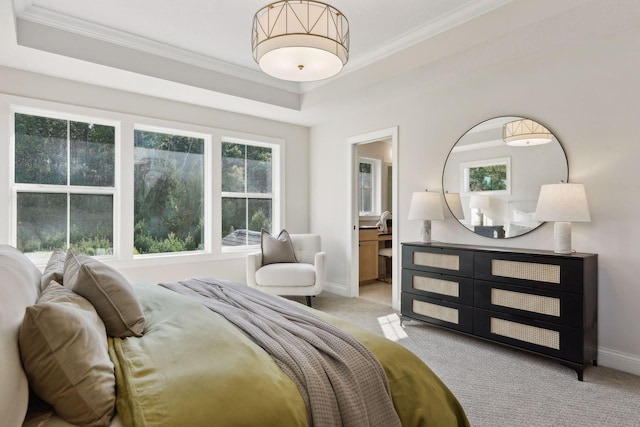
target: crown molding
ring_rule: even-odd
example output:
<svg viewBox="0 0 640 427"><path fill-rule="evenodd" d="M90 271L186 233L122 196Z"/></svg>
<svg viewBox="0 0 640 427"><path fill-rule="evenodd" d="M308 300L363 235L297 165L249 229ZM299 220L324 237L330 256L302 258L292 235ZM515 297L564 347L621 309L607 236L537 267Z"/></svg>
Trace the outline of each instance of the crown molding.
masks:
<svg viewBox="0 0 640 427"><path fill-rule="evenodd" d="M407 32L368 52L349 62L347 67L336 76L330 79L314 82L302 83L302 92L313 90L339 77L361 69L390 56L402 50L435 36L514 1L515 0L477 0L431 20L416 29Z"/></svg>
<svg viewBox="0 0 640 427"><path fill-rule="evenodd" d="M231 75L243 79L290 92L301 93L301 89L298 83L275 79L261 72L206 56L184 49L158 42L142 37L94 23L89 22L37 6L32 5L31 0L14 0L16 17L23 20L94 39L151 54L224 74Z"/></svg>

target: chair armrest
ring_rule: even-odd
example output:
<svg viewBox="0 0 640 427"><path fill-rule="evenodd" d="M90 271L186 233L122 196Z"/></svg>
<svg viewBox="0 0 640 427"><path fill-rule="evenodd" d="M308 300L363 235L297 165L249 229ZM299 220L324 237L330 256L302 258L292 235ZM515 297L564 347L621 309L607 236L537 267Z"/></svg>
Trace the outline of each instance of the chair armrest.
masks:
<svg viewBox="0 0 640 427"><path fill-rule="evenodd" d="M250 253L247 255L246 264L247 284L252 287L256 287L257 285L255 278L256 271L262 266L262 252L256 252L254 253Z"/></svg>
<svg viewBox="0 0 640 427"><path fill-rule="evenodd" d="M314 264L316 272L316 285L323 286L325 282L326 266L326 252L319 252L315 254Z"/></svg>

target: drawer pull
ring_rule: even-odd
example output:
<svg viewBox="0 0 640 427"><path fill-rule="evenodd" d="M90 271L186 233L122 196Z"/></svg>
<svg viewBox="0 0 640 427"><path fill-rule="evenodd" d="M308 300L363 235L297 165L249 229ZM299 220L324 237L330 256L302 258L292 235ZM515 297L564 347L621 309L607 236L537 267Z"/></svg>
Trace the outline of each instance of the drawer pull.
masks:
<svg viewBox="0 0 640 427"><path fill-rule="evenodd" d="M535 326L527 325L502 319L491 317L490 322L490 329L491 333L550 348L560 350L560 332L541 328Z"/></svg>
<svg viewBox="0 0 640 427"><path fill-rule="evenodd" d="M413 312L419 314L440 320L455 324L459 324L459 314L457 309L429 303L417 300L413 300L412 308Z"/></svg>
<svg viewBox="0 0 640 427"><path fill-rule="evenodd" d="M491 304L504 307L511 308L553 316L560 317L560 299L551 297L504 290L503 289L491 288Z"/></svg>
<svg viewBox="0 0 640 427"><path fill-rule="evenodd" d="M491 259L491 274L495 276L529 280L548 283L560 284L560 266L553 264L547 264L524 262L495 259Z"/></svg>

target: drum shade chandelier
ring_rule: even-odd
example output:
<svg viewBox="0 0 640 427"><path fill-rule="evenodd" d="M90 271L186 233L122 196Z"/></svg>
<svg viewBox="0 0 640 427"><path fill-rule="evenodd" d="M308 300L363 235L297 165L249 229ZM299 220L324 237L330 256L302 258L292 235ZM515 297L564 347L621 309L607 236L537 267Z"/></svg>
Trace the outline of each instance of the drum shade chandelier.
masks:
<svg viewBox="0 0 640 427"><path fill-rule="evenodd" d="M553 138L552 133L546 128L540 124L530 119L520 119L505 124L503 128L503 139L507 145L514 146L528 146L545 144L551 142Z"/></svg>
<svg viewBox="0 0 640 427"><path fill-rule="evenodd" d="M336 75L348 61L349 51L349 25L345 16L337 9L327 4L311 0L285 0L272 3L259 10L254 16L252 32L252 50L254 59L265 73L280 79L300 82L322 80Z"/></svg>

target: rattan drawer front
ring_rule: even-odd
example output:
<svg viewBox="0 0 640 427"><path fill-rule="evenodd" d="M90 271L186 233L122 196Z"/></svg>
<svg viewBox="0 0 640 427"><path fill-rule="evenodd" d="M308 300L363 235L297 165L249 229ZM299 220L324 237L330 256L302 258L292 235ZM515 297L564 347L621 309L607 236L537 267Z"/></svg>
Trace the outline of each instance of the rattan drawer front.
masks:
<svg viewBox="0 0 640 427"><path fill-rule="evenodd" d="M430 298L403 292L401 302L403 316L461 331L471 333L473 326L473 310L471 307L442 300L434 299Z"/></svg>
<svg viewBox="0 0 640 427"><path fill-rule="evenodd" d="M560 299L556 297L550 297L510 291L495 288L491 290L491 303L494 305L553 316L560 317Z"/></svg>
<svg viewBox="0 0 640 427"><path fill-rule="evenodd" d="M532 256L484 252L475 254L475 279L532 286L566 292L583 293L582 285L583 281L583 272L581 260L564 257Z"/></svg>
<svg viewBox="0 0 640 427"><path fill-rule="evenodd" d="M546 289L541 289L494 282L478 281L474 281L474 306L488 310L504 312L516 315L565 325L578 328L582 326L582 317L583 309L581 296L573 293L553 291Z"/></svg>
<svg viewBox="0 0 640 427"><path fill-rule="evenodd" d="M454 308L417 300L413 300L412 311L415 313L435 319L458 325L459 323L459 310Z"/></svg>
<svg viewBox="0 0 640 427"><path fill-rule="evenodd" d="M459 284L457 281L451 281L430 277L417 276L413 276L412 289L422 291L448 296L459 297L460 293Z"/></svg>
<svg viewBox="0 0 640 427"><path fill-rule="evenodd" d="M413 264L417 266L432 267L440 269L459 271L460 267L459 255L450 255L438 253L420 252L414 252L413 257Z"/></svg>
<svg viewBox="0 0 640 427"><path fill-rule="evenodd" d="M473 302L473 280L469 278L415 270L403 269L402 274L402 291L421 295L433 298L446 300L463 304L471 305Z"/></svg>
<svg viewBox="0 0 640 427"><path fill-rule="evenodd" d="M469 251L463 251L442 249L425 246L417 246L403 245L403 267L417 270L437 272L468 277L473 276L473 252Z"/></svg>
<svg viewBox="0 0 640 427"><path fill-rule="evenodd" d="M491 272L493 276L498 276L508 278L512 278L559 284L560 282L560 266L558 265L513 261L498 259L491 259Z"/></svg>
<svg viewBox="0 0 640 427"><path fill-rule="evenodd" d="M486 338L529 350L577 362L582 362L582 333L579 329L566 327L561 325L513 316L501 313L474 309L474 334Z"/></svg>
<svg viewBox="0 0 640 427"><path fill-rule="evenodd" d="M560 350L560 333L556 331L510 321L493 317L490 317L490 333L542 346L551 348L556 350Z"/></svg>

